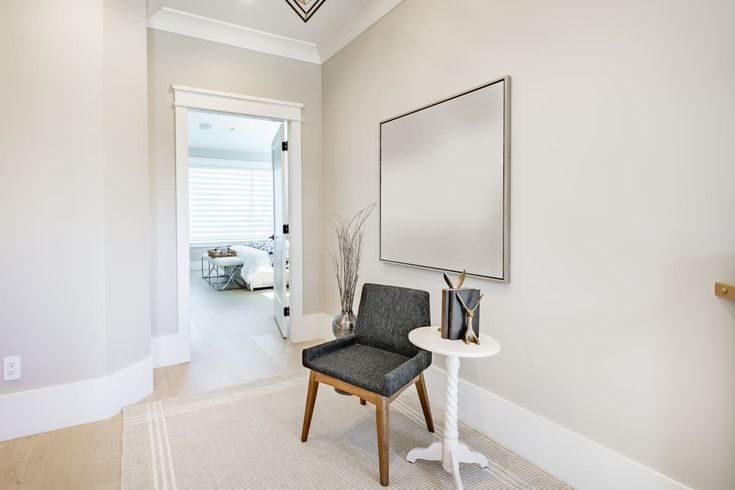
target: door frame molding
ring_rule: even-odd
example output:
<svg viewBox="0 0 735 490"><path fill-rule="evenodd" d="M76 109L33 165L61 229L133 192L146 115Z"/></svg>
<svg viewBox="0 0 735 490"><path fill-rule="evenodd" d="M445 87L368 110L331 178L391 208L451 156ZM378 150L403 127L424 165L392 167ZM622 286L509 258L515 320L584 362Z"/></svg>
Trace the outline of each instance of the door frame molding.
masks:
<svg viewBox="0 0 735 490"><path fill-rule="evenodd" d="M273 234L274 240L272 261L274 266L273 283L274 302L273 309L275 320L283 337L287 338L290 331L290 316L285 315L285 308L290 308L288 283L289 277L285 270L288 265L286 242L290 243L290 233L284 233L282 227L279 231L279 227L290 223L290 185L288 181L290 160L288 153L283 151L283 143L288 141L289 133L289 128L283 125L278 129L271 142L272 175L274 206L274 227ZM279 277L284 283L285 289L280 291L281 295L286 297L279 297L278 282ZM276 155L279 155L278 160L278 181L276 177ZM280 262L276 262L279 258L277 252L280 239ZM278 205L281 209L281 216L275 211ZM277 192L278 187L282 190ZM282 269L279 274L278 268Z"/></svg>
<svg viewBox="0 0 735 490"><path fill-rule="evenodd" d="M289 144L288 158L289 172L289 222L290 324L288 337L290 341L300 341L310 336L309 325L304 321L303 306L302 187L302 114L303 104L299 103L230 93L177 85L171 85L175 115L176 205L177 318L178 331L174 342L169 343L176 346L173 352L154 360L154 367L190 361L191 355L189 219L188 196L188 113L190 109L197 109L260 117L286 121Z"/></svg>

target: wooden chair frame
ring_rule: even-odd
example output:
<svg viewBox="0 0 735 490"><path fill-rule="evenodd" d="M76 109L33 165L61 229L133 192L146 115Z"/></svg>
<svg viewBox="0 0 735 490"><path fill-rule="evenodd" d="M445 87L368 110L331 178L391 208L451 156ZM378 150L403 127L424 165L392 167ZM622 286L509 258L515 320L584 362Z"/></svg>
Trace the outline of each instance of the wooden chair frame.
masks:
<svg viewBox="0 0 735 490"><path fill-rule="evenodd" d="M319 384L323 383L358 397L362 406L369 402L376 406L376 421L380 478L381 485L388 486L389 482L389 404L406 389L412 385L416 386L427 427L429 432L434 432L434 425L424 380L423 373L413 379L390 397L385 397L318 372L311 370L309 380L301 438L301 442L306 442L308 437Z"/></svg>

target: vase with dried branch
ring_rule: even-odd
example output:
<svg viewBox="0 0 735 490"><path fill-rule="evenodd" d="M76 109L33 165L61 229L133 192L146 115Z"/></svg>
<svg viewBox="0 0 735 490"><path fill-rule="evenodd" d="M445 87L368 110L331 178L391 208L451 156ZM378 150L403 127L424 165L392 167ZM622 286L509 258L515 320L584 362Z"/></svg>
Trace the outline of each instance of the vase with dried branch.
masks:
<svg viewBox="0 0 735 490"><path fill-rule="evenodd" d="M366 240L366 223L376 205L374 203L361 210L353 216L347 219L337 217L329 221L334 225L337 241L337 250L331 255L339 291L341 311L333 320L332 329L336 338L351 335L354 330L356 318L353 312L353 304L359 276L360 263L365 250Z"/></svg>

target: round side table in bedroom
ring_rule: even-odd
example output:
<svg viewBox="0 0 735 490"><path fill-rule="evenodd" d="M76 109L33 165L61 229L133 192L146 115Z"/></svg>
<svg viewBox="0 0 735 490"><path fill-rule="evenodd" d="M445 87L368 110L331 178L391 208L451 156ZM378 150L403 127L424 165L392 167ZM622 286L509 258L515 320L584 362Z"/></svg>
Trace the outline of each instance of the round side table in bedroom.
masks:
<svg viewBox="0 0 735 490"><path fill-rule="evenodd" d="M465 445L460 443L458 437L457 417L458 401L458 379L460 358L477 358L493 356L500 351L500 344L494 339L484 334L479 334L480 344L466 344L461 340L450 340L441 338L437 325L415 329L409 333L409 340L418 347L433 353L446 356L446 392L444 438L441 442L436 442L425 448L414 448L407 454L406 459L413 464L418 459L442 462L444 470L452 474L458 490L462 490L462 485L459 469L459 463L479 463L483 468L488 466L488 461L485 456L470 449Z"/></svg>

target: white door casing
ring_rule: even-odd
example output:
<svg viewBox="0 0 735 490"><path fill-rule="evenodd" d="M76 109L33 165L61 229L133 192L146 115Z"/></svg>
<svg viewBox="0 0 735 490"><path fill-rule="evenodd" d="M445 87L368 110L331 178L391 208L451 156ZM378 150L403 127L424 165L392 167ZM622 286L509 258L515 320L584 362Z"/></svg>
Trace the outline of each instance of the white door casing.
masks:
<svg viewBox="0 0 735 490"><path fill-rule="evenodd" d="M303 311L302 201L301 176L301 115L303 104L182 86L173 85L175 116L176 176L176 218L177 296L177 334L152 338L152 346L155 367L180 363L189 361L191 356L189 257L188 162L188 109L196 109L267 118L286 122L286 133L289 137L287 184L290 196L288 204L289 228L289 307L290 311L289 340L301 341L313 338L309 324L305 321Z"/></svg>
<svg viewBox="0 0 735 490"><path fill-rule="evenodd" d="M288 212L289 208L288 198L289 194L288 183L288 152L284 150L283 144L286 139L283 124L276 133L271 144L273 171L274 227L274 253L273 257L274 275L274 317L283 337L288 338L290 318L285 313L289 305L288 262L289 235L285 228L289 222Z"/></svg>

